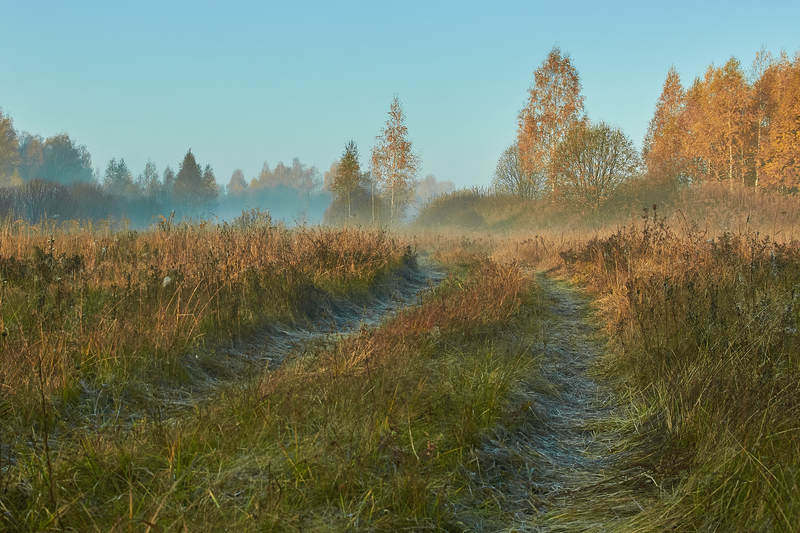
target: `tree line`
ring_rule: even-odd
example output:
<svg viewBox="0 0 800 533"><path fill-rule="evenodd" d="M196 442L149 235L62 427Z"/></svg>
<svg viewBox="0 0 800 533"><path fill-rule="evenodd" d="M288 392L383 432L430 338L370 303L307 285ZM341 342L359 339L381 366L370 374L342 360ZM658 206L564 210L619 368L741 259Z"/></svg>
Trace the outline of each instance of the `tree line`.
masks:
<svg viewBox="0 0 800 533"><path fill-rule="evenodd" d="M198 161L190 148L175 171L168 165L161 173L149 159L140 173L136 176L123 158L112 158L102 172L93 168L90 152L65 133L47 138L15 131L11 118L0 112L0 216L14 215L32 221L47 217L81 219L127 218L137 225L148 225L158 216L174 212L180 217L205 218L213 216L230 219L245 210L256 208L269 210L275 219L291 222L319 222L324 220L330 223L393 224L403 219L412 207L423 203L436 195L453 190L453 184L430 175L421 180L416 178L421 163L413 150L400 101L396 96L391 103L386 121L371 150L366 168L362 167L356 142L348 142L341 156L322 177L315 167L305 165L296 157L288 166L281 161L274 168L265 162L260 172L248 180L241 169L234 170L225 187L219 186L213 168Z"/></svg>
<svg viewBox="0 0 800 533"><path fill-rule="evenodd" d="M498 162L493 180L493 188L499 192L512 194L529 199L546 197L583 206L597 207L611 196L619 185L632 178L639 171L640 159L632 141L620 130L602 122L591 122L584 112L584 102L579 75L570 57L554 46L540 66L534 72L533 83L528 92L526 104L519 113L516 141L504 151Z"/></svg>
<svg viewBox="0 0 800 533"><path fill-rule="evenodd" d="M637 178L653 184L674 186L707 181L727 181L732 187L735 182L758 189L770 188L797 193L800 182L800 53L791 60L784 52L777 58L764 51L758 52L748 75L744 72L739 61L733 57L722 67L711 66L685 90L674 67L669 70L640 154L624 132L605 123L590 121L584 112L580 78L569 56L555 46L534 73L526 104L519 113L516 141L499 157L492 184L496 191L526 198L547 198L595 208L612 197L622 184Z"/></svg>
<svg viewBox="0 0 800 533"><path fill-rule="evenodd" d="M213 216L234 217L244 209L259 208L273 210L275 219L320 221L331 195L322 191L319 173L315 167L303 165L296 157L289 166L281 162L272 169L266 162L258 175L248 183L240 169L234 171L226 188L220 187L212 166L200 163L190 148L174 171L169 165L160 173L154 162L148 160L140 173L136 176L123 158L112 158L103 171L93 169L90 152L65 133L47 138L15 131L11 118L0 111L0 217L15 216L35 223L43 218L84 219L126 218L137 225L147 225L160 215L166 216L173 212L179 217L204 218Z"/></svg>
<svg viewBox="0 0 800 533"><path fill-rule="evenodd" d="M736 182L757 189L771 189L796 193L800 187L800 52L791 60L785 52L776 57L761 49L746 73L739 60L733 57L720 68L712 65L685 90L674 66L669 70L645 139L643 153L649 177L655 180L685 182L721 181L732 185Z"/></svg>

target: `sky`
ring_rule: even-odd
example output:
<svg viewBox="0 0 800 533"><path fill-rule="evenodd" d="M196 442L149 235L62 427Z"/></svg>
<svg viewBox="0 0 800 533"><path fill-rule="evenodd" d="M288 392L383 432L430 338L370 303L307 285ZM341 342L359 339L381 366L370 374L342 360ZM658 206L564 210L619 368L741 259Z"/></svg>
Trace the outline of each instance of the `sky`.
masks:
<svg viewBox="0 0 800 533"><path fill-rule="evenodd" d="M123 157L136 174L150 158L161 170L168 164L175 169L189 147L202 164L212 164L219 182L226 184L233 170L241 167L248 179L256 176L265 160L271 165L297 157L323 171L340 155L347 140L356 140L364 165L394 95L402 101L413 146L422 161L421 177L429 173L464 187L489 184L499 154L515 139L517 115L524 103L533 72L555 44L570 55L580 75L588 116L621 128L640 146L669 66L674 64L686 85L713 63L720 65L733 55L749 66L757 49L800 51L800 1L615 2L468 2L343 2L193 1L81 2L0 0L0 108L13 118L16 129L46 136L66 132L91 152L94 166L103 170L109 159Z"/></svg>

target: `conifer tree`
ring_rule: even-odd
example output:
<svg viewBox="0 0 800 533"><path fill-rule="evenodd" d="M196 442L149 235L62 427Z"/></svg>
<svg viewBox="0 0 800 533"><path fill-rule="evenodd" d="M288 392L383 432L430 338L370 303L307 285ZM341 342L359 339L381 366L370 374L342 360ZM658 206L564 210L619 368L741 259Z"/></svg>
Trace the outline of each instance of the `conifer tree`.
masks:
<svg viewBox="0 0 800 533"><path fill-rule="evenodd" d="M345 149L337 167L334 176L332 187L333 191L343 196L346 200L348 221L352 217L351 200L352 193L359 185L361 173L358 158L358 151L355 142L351 140L345 145Z"/></svg>
<svg viewBox="0 0 800 533"><path fill-rule="evenodd" d="M198 203L203 185L203 174L190 148L186 154L181 164L174 183L174 196L177 202L187 205L192 205Z"/></svg>
<svg viewBox="0 0 800 533"><path fill-rule="evenodd" d="M209 204L218 198L218 188L214 172L211 166L207 164L204 169L202 177L200 190L198 192L198 198L201 203Z"/></svg>
<svg viewBox="0 0 800 533"><path fill-rule="evenodd" d="M118 159L112 158L109 162L106 168L103 180L103 187L109 194L117 196L133 196L138 192L133 180L132 175L123 158Z"/></svg>

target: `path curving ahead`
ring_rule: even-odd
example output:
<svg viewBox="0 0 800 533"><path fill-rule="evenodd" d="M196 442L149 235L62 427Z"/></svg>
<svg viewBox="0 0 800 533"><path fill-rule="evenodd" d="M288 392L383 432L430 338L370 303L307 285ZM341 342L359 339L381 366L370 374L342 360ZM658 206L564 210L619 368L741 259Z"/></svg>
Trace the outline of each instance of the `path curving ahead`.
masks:
<svg viewBox="0 0 800 533"><path fill-rule="evenodd" d="M591 367L606 350L606 340L593 318L589 300L570 284L540 274L537 278L544 315L538 320L541 331L529 336L526 348L540 362L539 375L528 383L513 402L527 410L524 420L513 428L500 428L485 442L480 454L481 476L478 485L483 505L491 510L489 521L470 512L464 524L467 529L517 531L568 531L605 530L610 522L641 510L634 493L618 483L621 476L628 478L630 471L624 472L620 443L627 437L620 430L621 409L610 389L592 375Z"/></svg>

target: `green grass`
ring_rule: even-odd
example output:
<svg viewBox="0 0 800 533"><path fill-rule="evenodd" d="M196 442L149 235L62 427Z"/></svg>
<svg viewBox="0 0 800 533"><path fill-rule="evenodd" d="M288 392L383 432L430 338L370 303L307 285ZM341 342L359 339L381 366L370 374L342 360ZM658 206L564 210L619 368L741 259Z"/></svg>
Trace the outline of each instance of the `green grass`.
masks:
<svg viewBox="0 0 800 533"><path fill-rule="evenodd" d="M50 446L51 478L39 423L33 446L17 443L16 462L3 476L1 518L9 529L28 531L64 528L75 530L244 530L461 529L454 503L467 496L470 472L483 434L507 415L510 398L518 383L535 373L536 359L510 345L502 332L535 325L534 285L514 271L487 263L476 265L427 296L421 307L405 311L382 327L316 347L287 361L280 369L223 387L209 400L178 417L166 418L155 411L129 427L76 427L48 412L50 432L59 436ZM485 302L486 309L477 309L475 302Z"/></svg>

